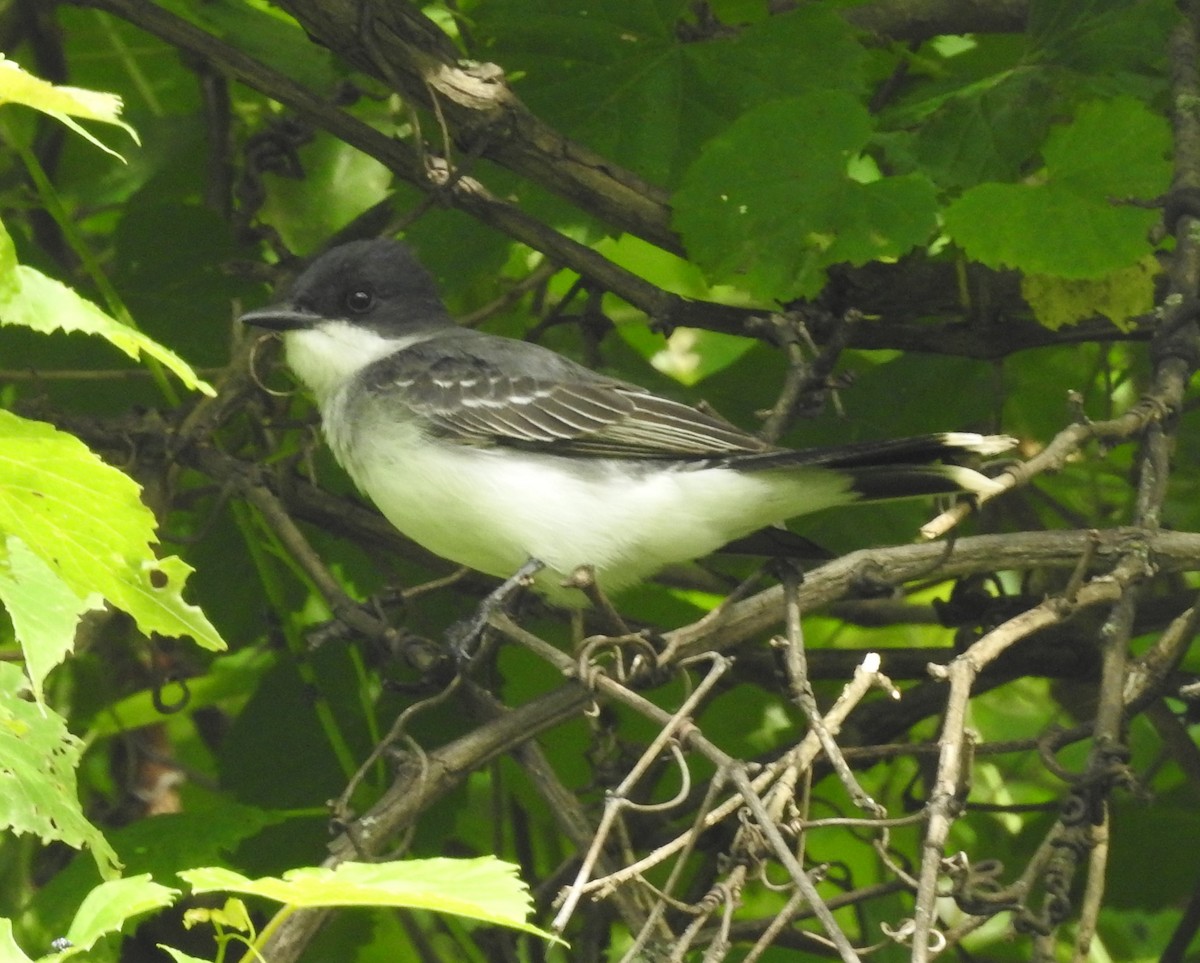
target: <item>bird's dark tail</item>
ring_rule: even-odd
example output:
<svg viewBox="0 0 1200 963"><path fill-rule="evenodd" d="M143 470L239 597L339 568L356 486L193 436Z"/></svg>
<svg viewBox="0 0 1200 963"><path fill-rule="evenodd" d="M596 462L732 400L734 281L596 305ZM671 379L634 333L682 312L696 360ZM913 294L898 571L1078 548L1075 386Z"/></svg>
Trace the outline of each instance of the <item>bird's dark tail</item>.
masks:
<svg viewBox="0 0 1200 963"><path fill-rule="evenodd" d="M987 456L1001 453L1016 445L1015 439L1005 436L988 436L964 432L946 432L907 438L803 450L786 450L741 454L730 457L726 463L743 471L773 471L804 468L822 468L834 470L850 479L850 487L862 500L883 500L962 493L978 495L991 493L999 488L996 482L973 469L943 462L970 456Z"/></svg>

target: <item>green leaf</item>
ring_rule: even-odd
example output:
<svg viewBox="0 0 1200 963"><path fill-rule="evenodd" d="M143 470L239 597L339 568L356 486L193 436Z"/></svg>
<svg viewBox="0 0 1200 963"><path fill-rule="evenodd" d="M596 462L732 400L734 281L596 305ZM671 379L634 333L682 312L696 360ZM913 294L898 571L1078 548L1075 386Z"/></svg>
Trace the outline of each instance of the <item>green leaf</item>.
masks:
<svg viewBox="0 0 1200 963"><path fill-rule="evenodd" d="M160 943L155 945L165 952L177 963L212 963L210 961L197 957L188 954L175 948Z"/></svg>
<svg viewBox="0 0 1200 963"><path fill-rule="evenodd" d="M0 533L20 539L81 600L97 592L114 605L130 614L143 632L175 636L188 635L207 649L224 649L224 642L203 613L183 600L182 589L190 568L177 557L156 558L150 546L155 540L155 519L139 498L139 486L125 474L103 462L78 439L47 424L24 419L0 409Z"/></svg>
<svg viewBox="0 0 1200 963"><path fill-rule="evenodd" d="M166 0L158 5L215 37L220 38L257 60L285 73L295 81L311 89L323 90L331 94L334 86L344 80L344 71L331 51L314 44L312 38L279 6L259 0L224 0L197 4L191 0Z"/></svg>
<svg viewBox="0 0 1200 963"><path fill-rule="evenodd" d="M17 944L13 935L12 919L0 917L0 960L4 963L35 963L32 959L25 954Z"/></svg>
<svg viewBox="0 0 1200 963"><path fill-rule="evenodd" d="M1045 145L1046 178L1041 184L983 184L969 190L945 211L946 232L974 259L994 268L1010 267L1031 273L1078 279L1098 278L1131 265L1151 252L1146 235L1159 216L1156 211L1113 203L1130 197L1151 198L1167 187L1170 172L1166 157L1171 137L1165 120L1129 97L1090 103L1079 109L1074 122L1053 132Z"/></svg>
<svg viewBox="0 0 1200 963"><path fill-rule="evenodd" d="M109 830L105 838L111 844L127 875L145 874L168 885L177 885L176 874L180 869L224 863L245 841L258 835L267 827L283 824L283 832L299 821L287 812L267 811L218 798L211 807L157 815L132 822L120 828ZM75 859L41 887L26 908L28 912L22 919L24 937L46 942L66 932L78 906L92 889L101 881L90 861ZM162 841L170 839L170 846L164 846Z"/></svg>
<svg viewBox="0 0 1200 963"><path fill-rule="evenodd" d="M328 237L388 194L391 187L392 174L383 164L363 152L329 136L319 136L298 151L304 165L304 176L299 178L277 176L264 179L265 196L260 215L277 229L292 250L307 251L319 249Z"/></svg>
<svg viewBox="0 0 1200 963"><path fill-rule="evenodd" d="M713 374L726 369L753 347L751 339L693 328L676 328L665 341L645 327L638 325L625 325L619 329L623 338L646 356L655 369L686 386L693 386Z"/></svg>
<svg viewBox="0 0 1200 963"><path fill-rule="evenodd" d="M76 787L76 772L83 744L68 731L64 719L52 711L21 696L28 688L28 681L18 666L0 662L0 825L18 834L31 833L46 842L59 841L75 848L89 847L102 876L115 876L118 858L102 835L83 815Z"/></svg>
<svg viewBox="0 0 1200 963"><path fill-rule="evenodd" d="M751 106L813 89L862 91L865 54L846 21L822 6L810 5L734 29L705 31L690 22L692 5L686 0L601 0L557 5L552 10L538 0L507 0L481 5L477 12L479 30L494 36L488 55L517 75L516 90L535 112L577 139L634 170L654 183L673 185L702 143Z"/></svg>
<svg viewBox="0 0 1200 963"><path fill-rule="evenodd" d="M1052 330L1098 315L1106 317L1122 330L1130 330L1129 318L1151 311L1154 304L1154 279L1160 270L1155 258L1147 256L1129 268L1120 269L1097 279L1073 280L1034 274L1026 275L1022 280L1022 294L1032 307L1039 322Z"/></svg>
<svg viewBox="0 0 1200 963"><path fill-rule="evenodd" d="M108 881L101 884L91 891L80 906L66 936L72 942L72 948L63 954L63 958L87 951L103 936L120 931L127 922L136 916L172 905L180 891L153 882L149 875L143 875Z"/></svg>
<svg viewBox="0 0 1200 963"><path fill-rule="evenodd" d="M187 910L184 915L185 927L191 929L195 924L203 923L244 933L254 933L254 927L244 900L230 896L221 908L195 907Z"/></svg>
<svg viewBox="0 0 1200 963"><path fill-rule="evenodd" d="M1125 70L1139 70L1162 63L1167 34L1179 17L1177 5L1169 0L1030 0L1028 30L1034 59L1068 66L1091 74L1112 75Z"/></svg>
<svg viewBox="0 0 1200 963"><path fill-rule="evenodd" d="M525 922L533 903L527 889L519 879L516 866L489 856L464 860L437 858L367 864L346 861L333 868L313 867L290 870L281 877L264 877L252 880L230 870L210 866L179 873L196 894L220 891L260 896L296 907L340 906L393 906L433 910L514 928L548 938L554 937Z"/></svg>
<svg viewBox="0 0 1200 963"><path fill-rule="evenodd" d="M59 331L98 335L135 360L144 354L157 360L170 370L188 387L213 397L215 392L211 385L199 378L189 365L169 349L133 328L116 320L66 285L18 262L12 239L0 222L0 325L21 325L43 333Z"/></svg>
<svg viewBox="0 0 1200 963"><path fill-rule="evenodd" d="M164 813L132 823L110 833L112 844L125 864L127 872L148 874L157 879L175 883L173 875L183 868L224 862L246 840L255 836L266 827L287 823L292 817L284 811L269 811L223 799L214 808L188 812ZM159 845L164 838L173 841L168 849Z"/></svg>
<svg viewBox="0 0 1200 963"><path fill-rule="evenodd" d="M31 75L0 53L0 105L7 103L18 103L31 107L57 119L102 150L123 160L120 154L109 148L70 118L74 116L120 126L138 143L137 131L119 119L122 105L121 98L115 94L65 86L57 86Z"/></svg>
<svg viewBox="0 0 1200 963"><path fill-rule="evenodd" d="M698 329L677 328L665 339L648 324L645 316L614 298L605 307L606 314L612 318L622 339L640 353L654 368L685 385L691 386L733 364L756 344L754 339ZM730 286L712 286L706 283L702 273L695 265L631 235L624 235L618 239L604 239L595 246L596 250L615 263L632 271L661 288L686 297L728 304L749 305L751 301L745 292Z"/></svg>
<svg viewBox="0 0 1200 963"><path fill-rule="evenodd" d="M840 211L830 219L834 232L833 240L821 259L822 266L845 261L858 266L876 259L895 257L928 240L935 226L936 197L933 185L923 174L883 177L865 184L851 180L843 181Z"/></svg>
<svg viewBox="0 0 1200 963"><path fill-rule="evenodd" d="M60 663L73 646L77 622L84 612L102 607L102 600L97 596L82 598L61 579L58 574L20 539L11 535L0 541L0 598L12 621L17 641L21 647L35 700L43 703L43 682L48 672Z"/></svg>
<svg viewBox="0 0 1200 963"><path fill-rule="evenodd" d="M846 93L828 92L776 101L750 111L706 145L700 158L688 171L674 200L675 222L690 253L714 281L736 282L762 299L784 300L817 294L824 282L824 268L841 261L859 264L878 258L897 256L929 238L934 228L935 200L932 184L921 175L881 178L865 184L850 178L849 163L865 145L872 129L870 118L863 104Z"/></svg>
<svg viewBox="0 0 1200 963"><path fill-rule="evenodd" d="M1150 112L1143 103L1130 97L1122 97L1107 101L1093 101L1080 107L1073 122L1053 132L1047 140L1044 155L1050 183L1077 193L1117 198L1137 197L1151 199L1165 189L1170 173L1168 158L1171 147L1171 136L1168 124L1162 115ZM1146 212L1156 218L1157 212Z"/></svg>
<svg viewBox="0 0 1200 963"><path fill-rule="evenodd" d="M986 84L969 85L941 105L918 130L915 146L916 158L929 175L941 185L957 188L971 186L988 180L1007 181L1016 179L1043 141L1054 107L1049 85L1040 72L1027 70L1008 72Z"/></svg>

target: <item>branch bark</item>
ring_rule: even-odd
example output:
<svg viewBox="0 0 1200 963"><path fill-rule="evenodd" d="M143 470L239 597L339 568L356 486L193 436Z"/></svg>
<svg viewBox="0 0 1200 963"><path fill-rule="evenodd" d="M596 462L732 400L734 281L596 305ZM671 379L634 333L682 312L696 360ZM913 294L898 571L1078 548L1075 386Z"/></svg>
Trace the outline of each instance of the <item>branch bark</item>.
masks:
<svg viewBox="0 0 1200 963"><path fill-rule="evenodd" d="M768 339L773 327L762 322L763 311L684 298L654 286L492 194L470 171L473 157L486 157L569 199L584 212L601 219L615 233L628 232L679 254L665 191L568 139L535 117L509 89L498 67L465 63L445 33L409 3L350 0L285 0L281 2L316 38L354 65L398 89L410 101L432 109L463 156L434 158L361 122L320 93L311 90L149 0L69 0L76 5L104 10L129 22L296 111L302 117L385 164L398 177L572 269L641 310L665 330L682 326ZM891 326L886 320L897 305L914 304L914 317L943 313L924 304L931 290L956 290L953 284L933 284L924 276L907 289L897 287L894 279L869 283L870 271L847 272L868 288L857 292L854 305L882 320L855 327L849 347L929 351L990 360L1046 344L1133 338L1102 321L1055 333L1019 320L1026 310L1018 298L1009 302L1014 318L991 330L972 324ZM973 2L956 11L953 3L886 3L853 8L846 16L865 29L898 36L971 23L982 29L1020 29L1025 5L1010 2L994 5ZM876 305L872 290L885 299Z"/></svg>

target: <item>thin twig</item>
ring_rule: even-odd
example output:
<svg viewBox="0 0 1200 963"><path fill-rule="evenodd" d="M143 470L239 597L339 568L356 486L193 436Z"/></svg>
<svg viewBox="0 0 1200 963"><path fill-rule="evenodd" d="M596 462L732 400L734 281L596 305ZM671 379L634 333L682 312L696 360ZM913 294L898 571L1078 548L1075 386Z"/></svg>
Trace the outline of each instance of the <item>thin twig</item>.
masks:
<svg viewBox="0 0 1200 963"><path fill-rule="evenodd" d="M707 697L720 678L727 672L731 664L730 660L719 657L714 659L706 675L660 730L631 769L607 798L600 824L573 883L568 888L559 911L552 924L553 931L562 933L582 895L612 825L629 802L628 797L634 787L665 748L685 726L691 726L691 718L697 708Z"/></svg>
<svg viewBox="0 0 1200 963"><path fill-rule="evenodd" d="M937 884L941 871L945 843L961 805L959 795L965 774L963 770L967 738L966 713L973 683L979 672L1010 646L1038 629L1062 620L1075 610L1099 604L1117 602L1133 583L1144 574L1144 567L1128 560L1119 570L1093 580L1080 588L1071 602L1055 597L1011 619L985 635L947 666L930 666L931 675L948 680L950 686L944 718L937 775L928 807L929 821L922 850L919 886L914 913L913 963L924 963L929 954L936 910Z"/></svg>
<svg viewBox="0 0 1200 963"><path fill-rule="evenodd" d="M877 655L868 654L850 682L845 686L841 695L823 719L826 730L835 735L851 712L872 688L879 684ZM820 751L820 745L815 733L809 732L801 742L780 759L763 767L755 776L752 783L756 791L763 791L788 770L806 770ZM691 833L675 838L636 862L624 867L605 881L595 881L586 888L600 890L601 895L611 887L643 874L653 867L687 847ZM701 824L705 830L725 821L741 807L740 796L734 795L708 813Z"/></svg>

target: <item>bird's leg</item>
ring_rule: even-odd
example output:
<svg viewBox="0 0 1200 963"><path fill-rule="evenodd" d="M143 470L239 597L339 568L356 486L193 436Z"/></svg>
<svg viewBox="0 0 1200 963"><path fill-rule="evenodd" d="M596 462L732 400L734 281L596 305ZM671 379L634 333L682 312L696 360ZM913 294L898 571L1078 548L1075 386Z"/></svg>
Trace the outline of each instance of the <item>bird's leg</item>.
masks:
<svg viewBox="0 0 1200 963"><path fill-rule="evenodd" d="M512 575L483 599L472 616L454 623L446 632L447 641L454 656L460 665L466 665L476 656L479 646L492 614L503 609L514 595L521 589L529 586L534 576L545 567L544 563L532 556Z"/></svg>

